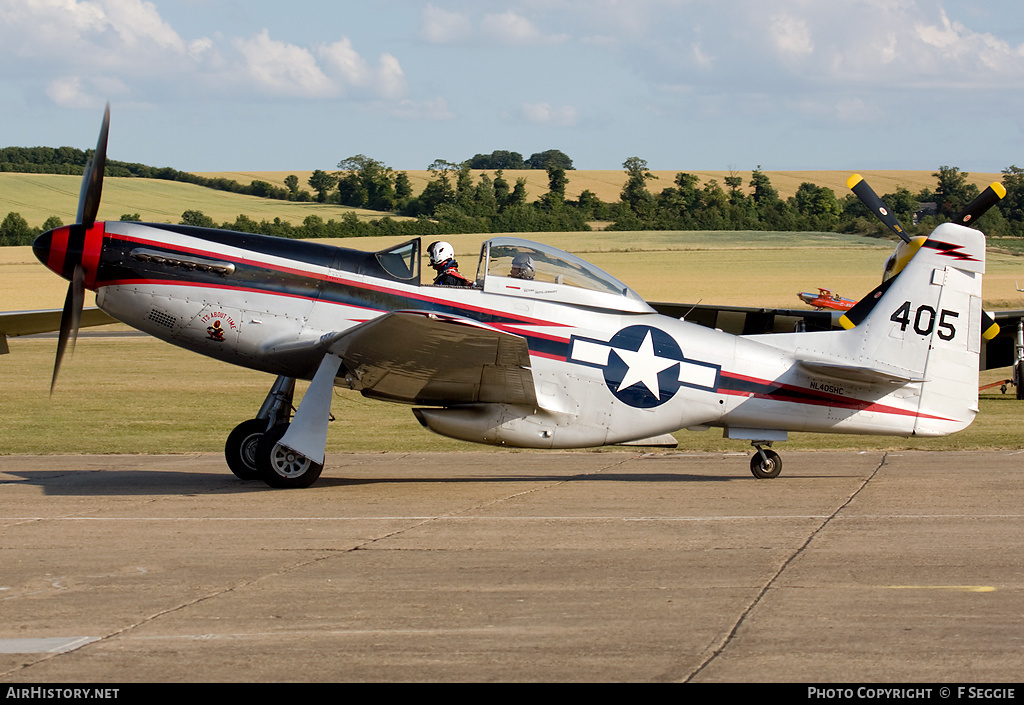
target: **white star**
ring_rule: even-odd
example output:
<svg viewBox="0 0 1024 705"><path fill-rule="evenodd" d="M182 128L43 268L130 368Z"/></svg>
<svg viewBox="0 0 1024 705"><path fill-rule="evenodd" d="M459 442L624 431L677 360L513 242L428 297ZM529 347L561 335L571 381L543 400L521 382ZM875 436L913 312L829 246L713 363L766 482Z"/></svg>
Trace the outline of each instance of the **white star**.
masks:
<svg viewBox="0 0 1024 705"><path fill-rule="evenodd" d="M641 382L656 398L660 401L660 388L658 382L658 374L679 361L655 356L651 331L648 330L647 335L637 352L615 348L615 352L626 364L628 369L617 389L622 390Z"/></svg>

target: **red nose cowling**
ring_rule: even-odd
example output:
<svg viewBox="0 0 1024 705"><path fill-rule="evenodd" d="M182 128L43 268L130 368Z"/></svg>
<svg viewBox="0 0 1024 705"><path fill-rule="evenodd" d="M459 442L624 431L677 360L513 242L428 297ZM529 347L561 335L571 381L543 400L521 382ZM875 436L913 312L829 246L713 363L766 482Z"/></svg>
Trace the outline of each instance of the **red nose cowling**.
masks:
<svg viewBox="0 0 1024 705"><path fill-rule="evenodd" d="M87 288L94 290L105 228L101 221L88 228L78 225L60 227L44 233L37 237L33 244L33 252L40 261L51 270L70 281L73 275L76 265L81 265L84 273L84 283Z"/></svg>

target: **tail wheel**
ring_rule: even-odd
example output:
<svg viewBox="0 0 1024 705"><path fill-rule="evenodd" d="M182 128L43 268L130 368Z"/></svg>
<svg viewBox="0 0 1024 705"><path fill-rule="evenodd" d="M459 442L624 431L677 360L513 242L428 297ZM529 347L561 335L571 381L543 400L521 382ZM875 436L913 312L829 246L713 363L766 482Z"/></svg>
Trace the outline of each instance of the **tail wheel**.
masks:
<svg viewBox="0 0 1024 705"><path fill-rule="evenodd" d="M305 488L313 484L320 476L324 466L278 443L288 429L289 424L281 424L265 432L256 447L256 463L259 478L271 487L282 488Z"/></svg>
<svg viewBox="0 0 1024 705"><path fill-rule="evenodd" d="M780 456L774 451L770 449L758 449L751 459L750 465L751 471L755 478L762 479L772 479L778 477L781 472L782 464Z"/></svg>

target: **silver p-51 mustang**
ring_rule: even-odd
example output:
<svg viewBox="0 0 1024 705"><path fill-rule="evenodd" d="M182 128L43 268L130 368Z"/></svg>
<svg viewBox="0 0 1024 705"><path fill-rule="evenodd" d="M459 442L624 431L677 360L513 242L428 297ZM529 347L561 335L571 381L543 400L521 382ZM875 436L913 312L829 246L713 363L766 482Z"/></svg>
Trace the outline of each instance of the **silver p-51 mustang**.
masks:
<svg viewBox="0 0 1024 705"><path fill-rule="evenodd" d="M278 376L260 410L231 433L225 446L228 465L236 475L281 487L309 487L322 472L333 388L347 387L375 399L410 404L421 424L440 434L474 442L532 448L577 448L655 439L683 428L723 427L726 437L749 440L756 448L750 466L755 477L777 477L782 461L768 446L795 431L912 436L946 435L967 427L977 413L985 239L981 232L953 223L938 226L929 238L903 238L885 283L863 299L850 330L739 337L659 314L628 286L573 254L514 237L494 237L483 244L475 278L463 287L430 286L421 281L421 243L417 238L376 253L216 229L95 220L101 191L109 116L108 110L93 163L84 176L77 223L41 234L33 248L43 264L70 281L53 380L66 345L75 338L85 288L95 290L102 311L146 333L199 353ZM960 221L969 222L998 198L989 189ZM292 396L296 378L312 380L293 417Z"/></svg>

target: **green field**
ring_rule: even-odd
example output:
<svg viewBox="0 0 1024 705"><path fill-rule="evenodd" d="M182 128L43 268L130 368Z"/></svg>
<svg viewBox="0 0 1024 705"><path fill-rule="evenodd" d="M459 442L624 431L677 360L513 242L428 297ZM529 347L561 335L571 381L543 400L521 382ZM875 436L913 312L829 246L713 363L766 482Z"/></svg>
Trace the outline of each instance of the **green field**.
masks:
<svg viewBox="0 0 1024 705"><path fill-rule="evenodd" d="M56 394L49 396L55 339L11 339L11 355L0 356L4 385L0 408L4 423L0 453L178 453L220 451L231 427L255 413L273 380L270 376L210 360L150 338L109 339L82 337L73 358L65 361ZM850 236L801 233L598 233L539 234L533 237L585 256L632 286L649 300L800 307L795 293L824 285L853 298L874 288L893 243ZM328 450L370 452L478 449L482 448L436 436L418 426L408 407L366 400L356 393L337 392ZM980 416L967 431L944 439L910 440L894 438L793 434L784 449L967 449L1019 447L1024 404L996 391L983 396ZM53 308L62 306L66 283L37 263L29 248L0 248L0 309ZM985 301L988 308L1024 308L1024 294L1016 291L1015 282L1024 280L1024 258L991 251L985 283ZM714 430L701 433L677 433L682 450L745 452L745 443L725 440ZM465 271L473 270L483 234L452 237ZM395 242L391 239L370 238L339 242L373 250ZM984 372L985 383L1008 377L1008 369Z"/></svg>
<svg viewBox="0 0 1024 705"><path fill-rule="evenodd" d="M192 184L150 179L128 178L105 178L98 216L99 220L119 220L123 214L138 214L145 222L178 223L186 210L198 210L211 217L215 223L232 222L242 213L256 221L280 219L299 226L308 215L317 215L325 221L340 220L345 213L354 212L363 219L380 218L382 213L320 203L300 203L267 199L218 191ZM82 177L59 175L0 173L0 219L10 212L18 212L33 227L40 227L48 217L56 215L66 224L74 223Z"/></svg>

